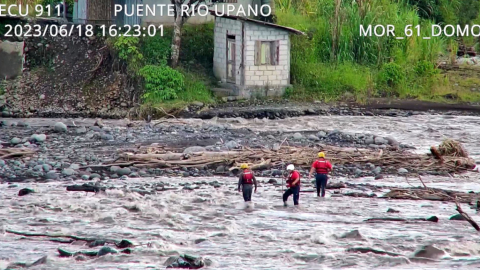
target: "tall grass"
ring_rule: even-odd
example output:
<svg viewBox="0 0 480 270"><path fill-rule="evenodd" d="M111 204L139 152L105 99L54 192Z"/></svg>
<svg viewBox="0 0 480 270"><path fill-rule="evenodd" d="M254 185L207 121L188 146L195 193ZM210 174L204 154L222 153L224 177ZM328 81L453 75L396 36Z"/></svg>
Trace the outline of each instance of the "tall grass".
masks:
<svg viewBox="0 0 480 270"><path fill-rule="evenodd" d="M435 37L424 39L430 32L432 22L419 17L417 8L401 0L358 0L354 1L312 0L295 1L291 0L276 0L278 23L299 29L307 33L308 37L292 37L291 66L292 79L295 87L290 93L302 98L326 98L341 97L343 93L350 92L358 96L388 96L417 97L432 94L432 88L437 84L438 75L435 71L435 64L440 54L446 50L447 40L441 37ZM404 39L384 36L379 37L373 36L366 37L360 35L360 25L394 25L395 35L405 37ZM411 25L412 36L405 38L406 25ZM421 26L420 35L417 36L416 24Z"/></svg>

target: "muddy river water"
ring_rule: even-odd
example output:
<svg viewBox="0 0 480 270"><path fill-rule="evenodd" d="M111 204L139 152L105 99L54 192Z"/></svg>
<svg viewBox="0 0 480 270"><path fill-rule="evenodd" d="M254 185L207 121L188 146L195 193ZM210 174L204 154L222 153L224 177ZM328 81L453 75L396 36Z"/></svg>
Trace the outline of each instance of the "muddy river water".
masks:
<svg viewBox="0 0 480 270"><path fill-rule="evenodd" d="M311 193L301 193L300 207L287 206L283 207L281 198L282 188L264 182L253 196L254 207L246 210L241 196L236 190L236 178L170 178L111 180L108 185L118 186L119 190L108 190L106 194L87 195L81 192L65 192L65 182L0 184L0 223L2 227L0 234L0 269L4 269L12 262L31 262L48 254L47 263L29 269L164 269L163 263L170 255L188 253L211 259L214 263L206 269L473 269L480 268L480 236L467 222L448 220L456 213L454 204L431 201L390 200L378 198L359 198L335 196L329 191L326 199L320 200ZM295 131L301 130L336 129L346 132L370 133L393 137L400 142L417 147L417 151L424 152L432 145L437 145L444 137L460 140L475 159L480 159L480 145L477 141L480 133L480 117L433 115L418 115L409 117L351 117L343 116L321 117L317 116L275 120L237 120L213 119L204 121L228 123L233 127L247 126L256 131L273 130ZM84 260L58 257L57 248L73 251L90 249L81 242L63 244L32 237L23 237L7 233L6 230L64 234L103 238L128 239L143 246L137 247L133 254L110 255ZM479 174L469 173L452 178L433 176L423 178L428 186L466 191L478 191L480 183ZM178 189L145 196L121 191L124 185L141 185L158 181L168 182ZM383 186L420 186L419 180L391 177L380 180L332 178L332 182L343 181L373 184ZM445 256L430 260L415 260L411 257L419 247L431 244L446 251ZM366 223L367 218L382 217L425 218L433 215L439 217L439 222L400 222ZM179 184L187 182L216 181L224 183L219 189L204 184L193 190L184 190ZM367 247L399 254L400 256L349 252L348 248ZM340 238L343 234L357 229L363 239ZM33 188L38 193L17 197L18 190L25 187ZM465 205L464 210L476 220L480 219L474 210ZM199 124L200 120L185 119L193 125ZM388 208L397 209L400 213L387 213ZM308 181L304 181L304 189L312 189ZM75 120L78 125L91 120ZM137 212L128 211L133 205ZM27 120L38 123L42 120ZM379 195L388 191L386 187Z"/></svg>

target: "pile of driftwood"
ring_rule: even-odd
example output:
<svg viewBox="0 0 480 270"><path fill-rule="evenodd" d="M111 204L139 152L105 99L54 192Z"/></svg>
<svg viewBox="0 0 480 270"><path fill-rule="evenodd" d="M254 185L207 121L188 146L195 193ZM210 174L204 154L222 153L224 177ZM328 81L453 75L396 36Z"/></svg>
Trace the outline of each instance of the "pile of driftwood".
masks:
<svg viewBox="0 0 480 270"><path fill-rule="evenodd" d="M461 203L474 203L480 198L479 194L473 193L469 193L453 191L448 191L440 189L432 188L396 188L391 190L386 194L382 197L396 199L423 200L446 201L454 202L456 200Z"/></svg>
<svg viewBox="0 0 480 270"><path fill-rule="evenodd" d="M290 163L294 164L298 167L309 168L316 157L319 151L324 151L330 161L334 164L370 164L383 167L404 168L412 172L429 171L438 171L452 173L469 170L475 164L474 160L470 159L462 147L461 155L447 147L445 142L438 149L432 146L432 154L419 155L405 150L391 149L377 150L350 148L343 148L331 146L325 146L321 149L302 147L281 146L278 150L265 149L254 149L245 147L241 150L218 152L176 153L165 150L161 147L149 147L139 151L119 153L119 158L113 163L102 166L129 166L159 168L202 168L212 165L220 165L229 166L231 171L237 169L241 163L248 163L253 170L257 170L282 167ZM445 141L449 143L453 141Z"/></svg>

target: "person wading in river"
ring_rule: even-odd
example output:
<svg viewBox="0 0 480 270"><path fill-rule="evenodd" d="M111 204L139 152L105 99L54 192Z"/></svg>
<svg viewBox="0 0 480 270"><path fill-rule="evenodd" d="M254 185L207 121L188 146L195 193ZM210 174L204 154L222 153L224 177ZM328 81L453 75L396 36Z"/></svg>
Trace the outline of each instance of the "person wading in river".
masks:
<svg viewBox="0 0 480 270"><path fill-rule="evenodd" d="M286 183L288 188L283 195L283 198L284 206L288 206L287 205L288 196L293 195L294 206L299 204L300 181L300 172L296 171L293 164L291 164L286 167L289 174L288 174Z"/></svg>
<svg viewBox="0 0 480 270"><path fill-rule="evenodd" d="M321 197L325 197L325 190L327 183L328 178L328 174L332 171L332 167L331 163L327 160L325 159L325 155L322 151L318 153L318 158L317 160L313 162L309 175L309 179L311 179L314 171L316 172L316 185L317 197L320 197L320 190L321 192Z"/></svg>
<svg viewBox="0 0 480 270"><path fill-rule="evenodd" d="M247 164L241 164L241 169L243 170L239 177L238 188L239 193L243 190L243 197L245 202L251 202L252 193L253 189L253 184L255 188L254 191L256 194L257 190L257 182L255 177L252 171L250 170L249 169Z"/></svg>

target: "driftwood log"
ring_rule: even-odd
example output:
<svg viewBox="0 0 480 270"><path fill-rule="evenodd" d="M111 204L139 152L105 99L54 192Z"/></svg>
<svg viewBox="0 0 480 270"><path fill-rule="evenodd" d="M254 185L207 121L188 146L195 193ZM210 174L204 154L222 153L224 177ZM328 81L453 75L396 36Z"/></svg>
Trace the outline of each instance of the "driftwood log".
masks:
<svg viewBox="0 0 480 270"><path fill-rule="evenodd" d="M438 222L438 217L434 216L432 216L428 218L411 218L407 219L403 218L385 217L381 218L371 218L366 220L366 222L371 223L388 221L401 222L412 222L421 221Z"/></svg>
<svg viewBox="0 0 480 270"><path fill-rule="evenodd" d="M444 189L428 188L414 187L412 188L393 188L387 193L382 197L385 198L397 199L420 200L445 201L455 202L455 200L464 203L472 203L480 198L480 194L443 190Z"/></svg>
<svg viewBox="0 0 480 270"><path fill-rule="evenodd" d="M35 152L28 149L16 148L7 148L3 149L0 149L0 159L6 159L16 157L20 157L34 154Z"/></svg>
<svg viewBox="0 0 480 270"><path fill-rule="evenodd" d="M276 167L282 167L288 163L292 163L301 168L309 168L316 157L318 151L326 152L330 161L334 164L372 164L376 166L402 168L412 171L420 172L425 171L438 171L448 173L464 172L470 169L476 161L465 156L466 152L449 156L441 154L452 154L444 147L437 151L439 155L417 154L405 150L391 149L386 149L378 151L369 149L345 148L330 146L323 146L322 148L281 146L277 151L264 148L256 149L245 147L241 150L220 152L201 152L188 154L167 152L160 146L157 152L154 147L143 149L143 152L136 151L119 153L119 158L113 163L101 165L102 166L124 166L128 164L138 167L155 168L173 168L190 167L203 168L210 165L221 165L229 166L230 171L238 171L240 163L248 163L253 170L261 170Z"/></svg>
<svg viewBox="0 0 480 270"><path fill-rule="evenodd" d="M97 193L101 191L105 191L107 189L104 187L100 187L92 185L86 184L82 184L84 185L71 185L66 187L66 190L69 191L75 191L92 192Z"/></svg>
<svg viewBox="0 0 480 270"><path fill-rule="evenodd" d="M29 237L47 237L49 241L58 242L62 242L58 239L70 239L76 241L84 241L88 243L90 247L98 246L102 246L109 243L114 245L118 248L126 248L136 246L128 240L121 240L121 241L110 239L106 239L92 238L69 235L53 234L39 233L21 232L7 229L5 232L18 235ZM63 242L65 243L72 243L68 240Z"/></svg>

